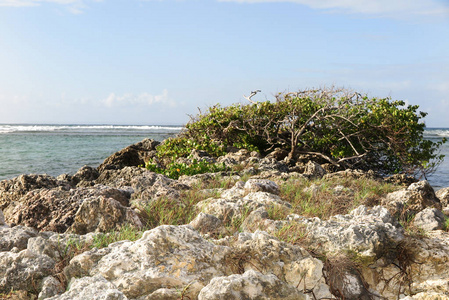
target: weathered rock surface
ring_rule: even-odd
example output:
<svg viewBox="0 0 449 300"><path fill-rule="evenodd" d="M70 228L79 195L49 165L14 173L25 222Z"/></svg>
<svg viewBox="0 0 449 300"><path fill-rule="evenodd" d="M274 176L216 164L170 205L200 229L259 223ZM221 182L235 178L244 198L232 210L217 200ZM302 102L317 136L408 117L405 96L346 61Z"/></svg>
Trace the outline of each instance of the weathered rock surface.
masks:
<svg viewBox="0 0 449 300"><path fill-rule="evenodd" d="M233 273L242 273L249 270L256 270L266 274L273 274L278 278L295 287L300 286L306 290L312 291L317 298L325 298L331 296L322 273L323 265L321 261L311 256L304 248L282 242L263 231L257 231L253 233L243 232L238 235L238 240L232 244L233 248L232 254L226 258L233 268Z"/></svg>
<svg viewBox="0 0 449 300"><path fill-rule="evenodd" d="M2 226L6 225L5 223L5 219L2 211L0 208L0 226Z"/></svg>
<svg viewBox="0 0 449 300"><path fill-rule="evenodd" d="M443 207L447 207L449 204L449 187L445 188L444 188L437 191L436 193L437 199L438 197Z"/></svg>
<svg viewBox="0 0 449 300"><path fill-rule="evenodd" d="M0 226L0 251L10 251L14 248L20 251L27 248L27 244L29 239L38 235L38 233L35 229L27 227L21 226L16 226L11 228L7 226Z"/></svg>
<svg viewBox="0 0 449 300"><path fill-rule="evenodd" d="M70 285L70 290L60 295L59 295L45 299L52 300L83 300L87 299L98 300L127 300L128 298L111 283L104 278L100 275L92 277L86 277L75 279L73 281Z"/></svg>
<svg viewBox="0 0 449 300"><path fill-rule="evenodd" d="M0 181L0 209L2 209L5 216L8 215L8 211L12 209L17 201L19 201L22 196L26 194L30 191L43 188L49 189L57 187L68 190L71 187L68 181L61 181L51 176L47 175L38 175L32 174L30 175L21 175L17 177L10 180L6 180Z"/></svg>
<svg viewBox="0 0 449 300"><path fill-rule="evenodd" d="M52 276L48 276L43 279L41 284L42 284L41 290L38 296L38 300L45 299L47 299L51 297L60 295L60 294L64 293L65 289L65 288L61 282L54 277Z"/></svg>
<svg viewBox="0 0 449 300"><path fill-rule="evenodd" d="M270 180L264 179L249 179L245 184L243 188L247 193L258 192L265 192L277 195L281 192L280 191L279 186L274 182Z"/></svg>
<svg viewBox="0 0 449 300"><path fill-rule="evenodd" d="M115 153L109 157L98 167L98 171L101 173L106 170L116 170L121 169L127 166L136 166L143 165L147 162L154 152L157 146L161 143L151 139L145 139L145 140L129 146Z"/></svg>
<svg viewBox="0 0 449 300"><path fill-rule="evenodd" d="M404 232L395 219L390 214L387 209L380 206L369 208L362 205L357 208L347 215L338 215L331 217L327 222L316 218L307 219L296 215L291 215L288 219L304 224L307 228L308 239L311 248L318 248L327 253L338 253L346 251L353 251L366 258L374 258L382 256L385 250L394 247L404 239Z"/></svg>
<svg viewBox="0 0 449 300"><path fill-rule="evenodd" d="M445 224L445 220L446 218L443 213L435 208L426 208L420 212L416 215L413 221L413 223L415 226L427 231L444 229Z"/></svg>
<svg viewBox="0 0 449 300"><path fill-rule="evenodd" d="M31 191L21 198L19 203L14 207L6 217L6 221L10 223L23 225L35 228L42 231L50 231L62 233L66 231L74 222L75 215L84 201L92 197L105 197L112 198L126 206L129 205L129 195L126 191L99 185L87 188L79 188L67 190L58 188L48 189L40 189Z"/></svg>
<svg viewBox="0 0 449 300"><path fill-rule="evenodd" d="M26 249L17 253L11 252L0 252L0 292L4 292L8 293L12 290L22 290L32 292L34 292L41 284L42 279L51 274L51 272L55 265L55 261L46 255L39 255Z"/></svg>
<svg viewBox="0 0 449 300"><path fill-rule="evenodd" d="M440 201L436 196L434 190L427 181L421 181L412 184L406 189L388 194L381 204L388 208L392 214L403 219L407 218L414 215L427 207L434 208L441 210L442 208Z"/></svg>
<svg viewBox="0 0 449 300"><path fill-rule="evenodd" d="M225 275L226 265L222 264L225 257L229 252L229 248L215 245L205 240L194 230L188 226L161 226L152 230L145 232L142 238L135 242L124 241L115 243L106 248L99 250L91 250L73 258L65 272L68 278L100 275L111 282L129 298L135 298L150 294L161 288L189 287L188 294L192 299L196 298L201 289L214 277Z"/></svg>
<svg viewBox="0 0 449 300"><path fill-rule="evenodd" d="M131 192L131 199L137 199L147 201L153 198L164 196L175 198L179 197L179 190L190 188L176 180L171 179L164 176L139 167L124 167L123 169L117 170L107 170L101 173L101 175L97 178L96 183L101 184L120 189L129 189Z"/></svg>
<svg viewBox="0 0 449 300"><path fill-rule="evenodd" d="M125 225L130 225L136 228L142 228L143 224L135 211L128 207L123 206L115 199L102 196L92 197L85 199L77 211L72 225L68 230L68 232L79 234L85 234L91 232L108 232L114 230L118 230Z"/></svg>
<svg viewBox="0 0 449 300"><path fill-rule="evenodd" d="M280 280L274 274L265 275L259 272L252 270L247 270L243 275L237 274L227 276L214 278L206 287L202 289L198 297L199 300L218 300L227 299L231 300L250 299L271 299L275 300L279 299L292 300L296 300L307 299L305 295L293 287Z"/></svg>
<svg viewBox="0 0 449 300"><path fill-rule="evenodd" d="M312 161L310 161L306 164L304 174L305 175L311 178L322 178L327 173L322 166L317 163Z"/></svg>
<svg viewBox="0 0 449 300"><path fill-rule="evenodd" d="M91 182L97 179L99 175L99 173L96 169L89 166L84 166L78 170L71 178L71 183L74 185L79 185L77 184L83 185L87 185L87 186L91 185Z"/></svg>

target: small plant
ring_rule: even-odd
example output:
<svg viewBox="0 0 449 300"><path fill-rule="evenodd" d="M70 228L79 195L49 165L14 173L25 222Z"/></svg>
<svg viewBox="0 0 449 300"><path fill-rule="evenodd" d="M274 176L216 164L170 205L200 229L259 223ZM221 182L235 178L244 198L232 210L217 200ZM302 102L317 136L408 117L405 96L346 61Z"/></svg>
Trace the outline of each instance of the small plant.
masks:
<svg viewBox="0 0 449 300"><path fill-rule="evenodd" d="M94 236L93 241L91 247L95 247L99 249L104 248L113 243L124 240L135 241L142 237L142 231L128 224L123 225L118 231L112 231L108 233L104 234L98 234Z"/></svg>
<svg viewBox="0 0 449 300"><path fill-rule="evenodd" d="M446 231L449 231L449 218L446 218L445 221L444 228L442 228Z"/></svg>
<svg viewBox="0 0 449 300"><path fill-rule="evenodd" d="M198 160L194 159L191 163L179 163L173 162L168 164L165 168L156 163L152 160L146 163L146 168L151 171L162 174L170 178L174 179L178 179L180 176L185 175L189 176L193 175L206 173L210 172L214 173L215 172L227 171L227 167L223 164L210 163L204 160Z"/></svg>
<svg viewBox="0 0 449 300"><path fill-rule="evenodd" d="M304 242L307 237L307 235L306 226L302 224L293 222L288 224L287 224L282 227L277 231L274 234L276 238L287 243L300 245Z"/></svg>
<svg viewBox="0 0 449 300"><path fill-rule="evenodd" d="M378 204L383 196L401 188L378 180L366 178L336 178L334 179L322 179L310 181L305 179L292 179L285 181L279 183L281 192L280 195L283 200L288 202L292 205L292 209L290 213L294 213L308 217L318 217L322 219L326 219L337 214L346 214L361 204L372 206ZM343 192L336 193L334 189L337 186L344 186Z"/></svg>
<svg viewBox="0 0 449 300"><path fill-rule="evenodd" d="M205 193L200 192L202 185L202 184L189 190L184 190L180 192L180 197L176 199L164 196L151 200L151 202L145 206L139 207L141 217L147 228L151 229L161 225L182 225L190 222L198 215L198 209L195 205L204 199L209 195Z"/></svg>
<svg viewBox="0 0 449 300"><path fill-rule="evenodd" d="M268 218L272 220L282 220L286 218L288 214L292 213L291 212L291 209L286 208L285 206L278 205L274 205L267 208Z"/></svg>

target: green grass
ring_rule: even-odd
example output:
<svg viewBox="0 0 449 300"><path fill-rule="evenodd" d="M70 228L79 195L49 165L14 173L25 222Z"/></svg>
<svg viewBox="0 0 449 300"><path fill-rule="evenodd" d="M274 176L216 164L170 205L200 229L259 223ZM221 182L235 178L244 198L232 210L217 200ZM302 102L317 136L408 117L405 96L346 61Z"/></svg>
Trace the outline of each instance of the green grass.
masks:
<svg viewBox="0 0 449 300"><path fill-rule="evenodd" d="M374 206L380 204L381 198L385 195L401 188L401 187L373 179L361 178L357 179L351 178L336 178L334 179L322 179L310 181L306 179L292 179L279 183L281 192L280 195L282 200L288 202L292 205L291 213L295 213L307 217L318 217L322 219L327 219L332 216L338 214L347 214L353 209L362 204L369 206ZM334 189L337 186L343 186L344 190L338 194ZM317 186L314 192L305 189L313 185Z"/></svg>
<svg viewBox="0 0 449 300"><path fill-rule="evenodd" d="M135 241L141 238L143 231L135 228L128 224L122 226L118 231L114 231L104 234L98 234L93 238L93 242L90 246L91 248L95 247L100 249L106 247L110 244L115 242L124 240Z"/></svg>

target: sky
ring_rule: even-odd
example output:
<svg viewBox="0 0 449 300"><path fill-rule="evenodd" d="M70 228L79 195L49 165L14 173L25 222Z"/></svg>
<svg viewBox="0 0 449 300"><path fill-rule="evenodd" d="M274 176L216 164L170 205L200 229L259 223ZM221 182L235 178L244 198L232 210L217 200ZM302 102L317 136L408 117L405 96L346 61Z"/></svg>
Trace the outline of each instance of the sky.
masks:
<svg viewBox="0 0 449 300"><path fill-rule="evenodd" d="M248 103L243 97L258 89L262 91L251 100L273 100L276 93L332 86L348 88L375 97L387 97L420 106L420 110L430 114L424 119L428 127L449 127L449 0L172 0L0 0L0 123L92 124L181 125L189 121L190 117L217 103L224 106L239 102Z"/></svg>

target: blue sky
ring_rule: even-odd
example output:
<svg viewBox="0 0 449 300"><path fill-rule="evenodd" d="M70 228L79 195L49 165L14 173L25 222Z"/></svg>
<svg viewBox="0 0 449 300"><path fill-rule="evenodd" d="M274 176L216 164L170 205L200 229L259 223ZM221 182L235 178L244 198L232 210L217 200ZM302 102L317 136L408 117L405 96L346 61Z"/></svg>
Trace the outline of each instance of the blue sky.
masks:
<svg viewBox="0 0 449 300"><path fill-rule="evenodd" d="M275 93L332 85L349 88L378 97L390 97L419 105L421 110L429 113L425 123L431 127L449 127L449 0L289 0L157 0L0 0L0 123L161 124L185 124L192 115L216 103L224 105L245 101L243 96L258 88L262 90L253 100L273 99Z"/></svg>

